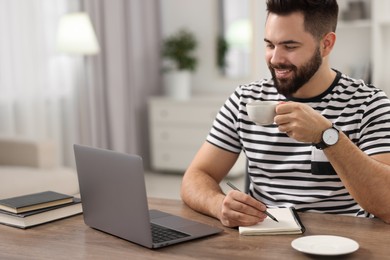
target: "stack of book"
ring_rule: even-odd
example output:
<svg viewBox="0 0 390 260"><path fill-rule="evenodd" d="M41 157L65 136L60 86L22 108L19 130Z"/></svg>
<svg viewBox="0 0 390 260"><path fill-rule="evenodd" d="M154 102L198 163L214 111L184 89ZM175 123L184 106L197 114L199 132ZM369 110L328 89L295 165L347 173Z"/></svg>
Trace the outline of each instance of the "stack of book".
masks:
<svg viewBox="0 0 390 260"><path fill-rule="evenodd" d="M51 191L43 192L25 195L0 200L0 223L3 224L23 229L49 222L67 217L82 213L81 199L71 196Z"/></svg>

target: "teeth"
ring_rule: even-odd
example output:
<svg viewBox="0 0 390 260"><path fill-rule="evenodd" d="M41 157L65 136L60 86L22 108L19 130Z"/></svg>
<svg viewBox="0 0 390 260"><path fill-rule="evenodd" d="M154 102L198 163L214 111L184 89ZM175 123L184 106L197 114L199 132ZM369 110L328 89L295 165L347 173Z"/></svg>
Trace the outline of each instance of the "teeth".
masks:
<svg viewBox="0 0 390 260"><path fill-rule="evenodd" d="M276 77L280 79L289 77L289 76L291 72L291 70L287 69L276 69L275 71Z"/></svg>

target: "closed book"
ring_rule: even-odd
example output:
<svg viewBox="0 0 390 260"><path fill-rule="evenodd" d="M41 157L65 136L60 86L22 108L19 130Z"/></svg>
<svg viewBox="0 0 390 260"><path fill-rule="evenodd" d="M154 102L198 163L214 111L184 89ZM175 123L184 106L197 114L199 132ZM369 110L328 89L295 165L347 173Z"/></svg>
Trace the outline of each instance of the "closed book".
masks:
<svg viewBox="0 0 390 260"><path fill-rule="evenodd" d="M0 200L0 209L6 211L14 213L20 213L40 209L54 206L69 203L73 201L73 196L67 195L52 191L47 191L25 195Z"/></svg>
<svg viewBox="0 0 390 260"><path fill-rule="evenodd" d="M301 234L305 232L305 228L300 220L299 216L293 207L288 208L270 208L266 210L275 217L279 221L277 222L267 217L264 221L252 226L239 226L239 233L242 235L266 235L289 234Z"/></svg>
<svg viewBox="0 0 390 260"><path fill-rule="evenodd" d="M82 209L81 200L78 198L74 198L71 203L64 204L46 208L31 211L22 213L13 213L6 211L0 210L0 223L11 226L24 229L35 226L45 223L75 215L82 213Z"/></svg>

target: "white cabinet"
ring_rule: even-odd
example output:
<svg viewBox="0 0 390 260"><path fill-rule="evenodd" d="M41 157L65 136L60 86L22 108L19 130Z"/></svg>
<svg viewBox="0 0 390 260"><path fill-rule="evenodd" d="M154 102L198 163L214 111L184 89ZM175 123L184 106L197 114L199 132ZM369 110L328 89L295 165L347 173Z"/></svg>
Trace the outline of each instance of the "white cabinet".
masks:
<svg viewBox="0 0 390 260"><path fill-rule="evenodd" d="M151 158L152 168L156 170L184 172L201 146L205 141L214 119L220 108L223 104L226 98L224 97L195 97L185 101L181 101L162 97L154 97L149 100L149 117L151 153ZM242 175L245 171L245 156L242 154L229 174L230 176L235 175Z"/></svg>
<svg viewBox="0 0 390 260"><path fill-rule="evenodd" d="M355 78L362 78L373 84L377 87L384 90L390 96L390 73L387 72L390 65L390 0L349 0L347 1L339 1L340 9L340 18L336 33L337 35L336 44L330 58L331 62L331 66L344 72ZM352 2L363 1L366 8L366 18L349 21L343 21L343 12L348 10L348 4Z"/></svg>

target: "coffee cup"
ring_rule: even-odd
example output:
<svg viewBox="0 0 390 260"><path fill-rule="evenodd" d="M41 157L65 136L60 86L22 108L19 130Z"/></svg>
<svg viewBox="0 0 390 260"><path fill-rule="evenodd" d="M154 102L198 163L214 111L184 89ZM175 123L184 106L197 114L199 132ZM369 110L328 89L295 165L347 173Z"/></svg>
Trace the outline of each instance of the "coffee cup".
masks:
<svg viewBox="0 0 390 260"><path fill-rule="evenodd" d="M254 101L247 104L246 107L249 118L254 122L259 125L269 125L274 123L274 118L276 115L276 110L275 112L276 107L279 102L277 101Z"/></svg>

